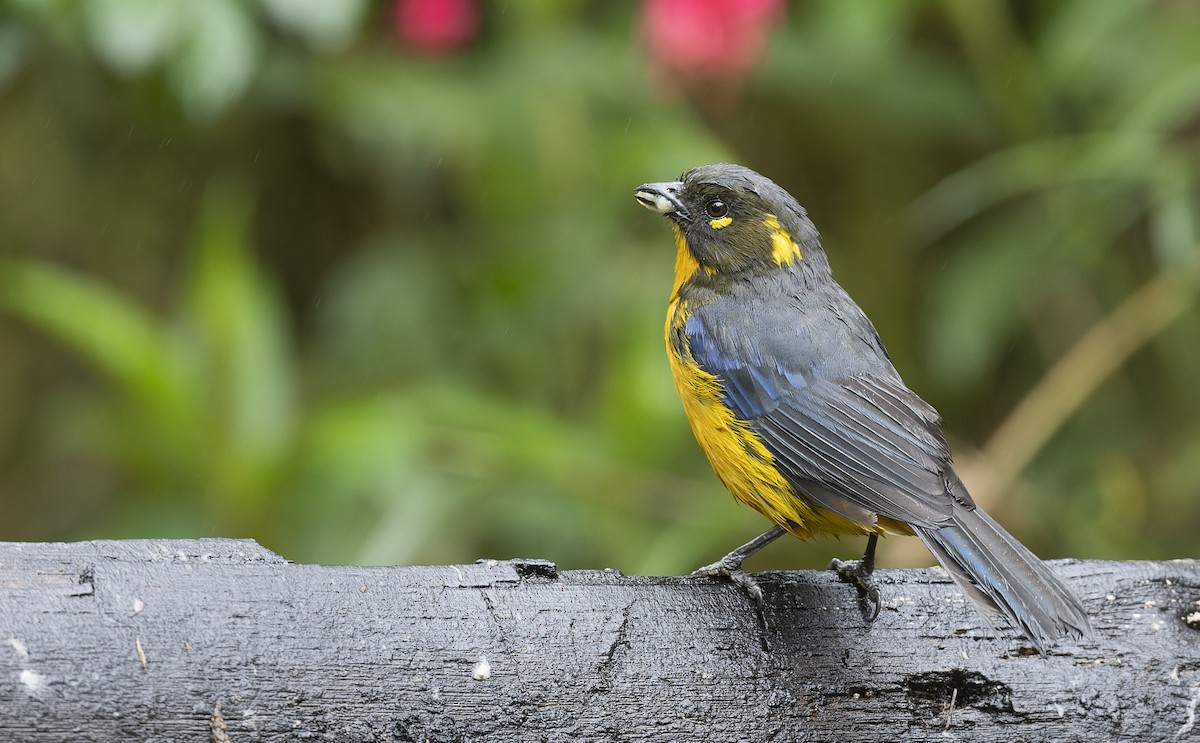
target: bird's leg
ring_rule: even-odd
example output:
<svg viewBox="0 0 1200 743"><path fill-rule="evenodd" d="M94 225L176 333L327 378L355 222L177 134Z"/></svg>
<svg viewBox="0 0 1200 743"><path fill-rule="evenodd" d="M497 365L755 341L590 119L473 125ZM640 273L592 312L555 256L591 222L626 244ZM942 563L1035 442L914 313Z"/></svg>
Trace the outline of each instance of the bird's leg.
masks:
<svg viewBox="0 0 1200 743"><path fill-rule="evenodd" d="M875 552L878 539L878 534L870 534L863 556L859 560L853 561L832 560L828 568L834 571L840 579L856 586L863 601L862 610L864 619L868 622L874 622L880 611L880 595L878 585L873 576L875 565Z"/></svg>
<svg viewBox="0 0 1200 743"><path fill-rule="evenodd" d="M761 613L764 603L763 592L757 581L741 568L744 561L787 532L783 527L777 525L732 551L716 562L693 571L692 576L723 577L742 587L751 597Z"/></svg>

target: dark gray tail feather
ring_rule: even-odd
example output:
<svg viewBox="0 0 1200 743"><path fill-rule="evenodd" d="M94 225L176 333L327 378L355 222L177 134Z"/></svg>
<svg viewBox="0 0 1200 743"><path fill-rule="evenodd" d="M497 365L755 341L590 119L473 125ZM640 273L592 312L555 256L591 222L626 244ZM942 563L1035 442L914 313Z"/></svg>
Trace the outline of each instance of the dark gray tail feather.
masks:
<svg viewBox="0 0 1200 743"><path fill-rule="evenodd" d="M1006 624L1019 627L1041 653L1061 637L1084 638L1092 633L1091 625L1079 599L1044 563L980 509L959 506L954 508L953 525L937 528L914 528L917 534L968 597L993 625Z"/></svg>

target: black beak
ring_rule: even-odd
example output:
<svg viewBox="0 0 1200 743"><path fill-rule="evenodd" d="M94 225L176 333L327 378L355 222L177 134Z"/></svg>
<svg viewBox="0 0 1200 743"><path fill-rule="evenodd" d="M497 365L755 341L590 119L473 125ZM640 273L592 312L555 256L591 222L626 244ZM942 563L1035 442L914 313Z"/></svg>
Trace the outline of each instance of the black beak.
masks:
<svg viewBox="0 0 1200 743"><path fill-rule="evenodd" d="M635 192L635 197L643 206L652 211L686 221L690 221L691 217L688 211L680 199L680 195L683 190L683 183L679 181L673 182L649 183L638 186Z"/></svg>

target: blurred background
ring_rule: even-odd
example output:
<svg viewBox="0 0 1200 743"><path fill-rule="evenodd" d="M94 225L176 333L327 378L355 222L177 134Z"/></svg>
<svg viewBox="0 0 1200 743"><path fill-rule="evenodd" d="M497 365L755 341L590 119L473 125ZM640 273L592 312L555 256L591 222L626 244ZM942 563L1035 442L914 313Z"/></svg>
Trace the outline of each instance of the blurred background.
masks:
<svg viewBox="0 0 1200 743"><path fill-rule="evenodd" d="M722 0L512 2L473 0L0 0L0 540L247 536L295 561L402 564L533 556L571 568L615 567L631 573L678 573L715 559L768 525L725 493L693 440L667 373L661 333L674 256L669 227L633 201L633 187L718 159L745 163L779 182L810 209L838 278L875 321L906 381L940 410L964 476L978 500L1042 557L1162 558L1197 556L1200 490L1200 4L1183 0L890 0L886 2ZM753 567L815 568L862 551L861 540L785 540L754 560ZM889 539L881 555L885 566L931 564L917 540Z"/></svg>

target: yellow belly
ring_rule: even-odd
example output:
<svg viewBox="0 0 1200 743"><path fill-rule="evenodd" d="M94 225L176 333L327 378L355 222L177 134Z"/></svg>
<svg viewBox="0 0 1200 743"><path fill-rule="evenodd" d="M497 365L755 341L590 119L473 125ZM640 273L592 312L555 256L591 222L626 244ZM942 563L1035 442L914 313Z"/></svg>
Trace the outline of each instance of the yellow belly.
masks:
<svg viewBox="0 0 1200 743"><path fill-rule="evenodd" d="M683 326L689 313L678 296L669 304L666 327L666 347L673 379L694 434L719 478L736 499L754 508L798 537L806 538L816 533L847 535L907 531L904 526L883 518L876 524L859 524L812 504L787 481L775 466L773 456L745 421L737 419L732 411L722 400L723 388L719 379L700 368L691 356L678 354L671 341L671 330Z"/></svg>

